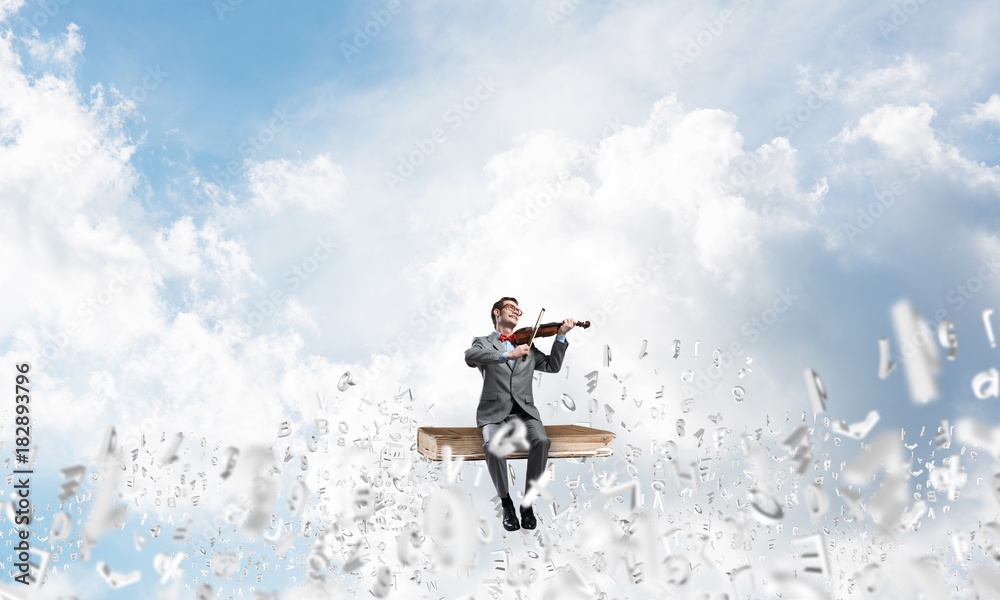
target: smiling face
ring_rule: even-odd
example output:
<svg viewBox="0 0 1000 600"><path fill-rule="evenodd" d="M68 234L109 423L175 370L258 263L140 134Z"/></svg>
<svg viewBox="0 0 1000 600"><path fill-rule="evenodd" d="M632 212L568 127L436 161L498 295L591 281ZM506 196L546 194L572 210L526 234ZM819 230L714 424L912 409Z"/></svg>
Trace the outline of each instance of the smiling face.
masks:
<svg viewBox="0 0 1000 600"><path fill-rule="evenodd" d="M493 313L496 327L498 330L502 328L508 328L513 329L518 323L521 312L518 307L516 300L508 298L503 300L499 307L493 309Z"/></svg>

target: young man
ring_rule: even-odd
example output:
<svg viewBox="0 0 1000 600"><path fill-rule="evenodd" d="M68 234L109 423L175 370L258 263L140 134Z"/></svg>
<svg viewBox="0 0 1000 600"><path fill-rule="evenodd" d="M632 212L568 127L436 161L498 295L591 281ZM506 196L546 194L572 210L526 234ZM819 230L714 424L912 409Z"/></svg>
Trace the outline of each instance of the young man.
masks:
<svg viewBox="0 0 1000 600"><path fill-rule="evenodd" d="M532 345L515 345L510 338L522 313L515 298L503 297L492 306L491 315L495 331L488 335L474 338L471 346L465 353L466 364L480 370L484 381L477 411L477 426L482 428L487 466L503 507L503 525L506 530L535 529L537 522L530 505L520 509L520 526L509 494L506 458L493 455L488 448L490 440L509 420L520 419L527 428L526 439L530 446L526 474L525 494L531 489L531 485L545 470L550 443L533 400L532 392L533 370L554 373L559 372L567 346L565 334L576 325L574 319L566 319L559 328L549 356Z"/></svg>

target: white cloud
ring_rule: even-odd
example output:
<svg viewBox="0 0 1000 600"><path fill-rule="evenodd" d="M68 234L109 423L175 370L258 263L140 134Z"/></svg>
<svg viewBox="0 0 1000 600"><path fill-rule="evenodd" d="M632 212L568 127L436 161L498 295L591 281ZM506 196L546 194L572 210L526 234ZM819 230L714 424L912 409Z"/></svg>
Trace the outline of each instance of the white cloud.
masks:
<svg viewBox="0 0 1000 600"><path fill-rule="evenodd" d="M405 407L420 425L470 424L480 380L460 359L472 336L488 332L487 309L503 293L520 296L527 324L543 305L550 321L570 316L595 321L591 330L573 332L564 373L543 377L536 398L548 408L565 392L577 398L578 412L560 411L551 421L588 420L619 432L619 444L645 448L676 426L683 371L706 368L714 349L741 341L758 360L744 380L749 399L740 404L730 395L737 367L729 366L717 389L700 390L682 446L694 456L694 431L716 412L735 435L762 422L785 434L805 404L801 378L788 382L807 363L827 361L825 375L855 357L830 359L819 346L854 347L837 336L875 336L854 326L857 304L815 309L834 286L853 282L831 264L848 250L813 243L855 169L892 177L894 163L928 151L939 157L920 185L947 182L960 197L997 190L997 168L976 162L936 135L936 109L922 88L936 73L908 56L892 67L857 71L842 83L847 124L831 146L847 166L826 170L826 149L778 138L746 144L757 106L750 101L723 109L681 106L690 88L671 96L635 94L649 114L588 143L563 130L478 115L463 125L467 146L458 137L424 166L433 199L419 207L461 207L469 221L438 229L433 240L398 225L423 226L435 216L399 220L382 229L401 197L383 196L365 213L367 196L346 188L371 173L343 168L326 151L309 158L248 163L247 192L207 185L225 207L153 226L134 197L140 167L122 125L132 107L107 100L100 86L84 97L68 75L26 78L8 41L0 41L0 121L2 129L0 188L4 234L0 275L20 286L0 324L12 340L9 362L41 349L50 335L68 340L38 384L51 404L46 431L88 458L108 423L132 433L161 403L167 410L154 422L156 436L193 433L234 445L273 445L284 420L296 431L287 444L298 457L315 418L342 419L353 443ZM282 251L302 261L299 235L276 236L260 224L281 219L295 235L307 225L335 223L358 239L375 238L369 246L347 247L345 266L316 275L319 302L307 300L278 280L286 265L270 256ZM734 325L752 317L773 315L776 288L803 296L758 345ZM444 151L510 137L487 155L464 153L459 164L487 177L450 187ZM828 377L832 417L853 411L873 388L863 377L845 401L845 378ZM605 343L613 349L612 367L602 370L597 412L591 416L583 373L599 367ZM656 403L670 415L660 424L627 434L614 419L604 422L604 404L617 407L618 420L647 420ZM359 306L394 320L389 343L347 307ZM752 31L748 16L710 50L694 72ZM956 237L957 251L993 251L994 236ZM75 52L68 43L35 45L38 55L64 61ZM913 211L895 221L934 225L942 213ZM578 89L599 89L609 81L606 73L592 81L562 73ZM552 81L543 68L527 74L540 98ZM637 80L659 64L647 55L628 66ZM439 95L423 95L412 102L437 117ZM565 110L574 116L615 110L566 103ZM336 384L349 369L360 385L340 393ZM446 92L468 93L468 81L453 74ZM345 467L336 452L314 461L334 470ZM392 405L404 385L412 386L415 402ZM400 293L394 285L405 276L417 294ZM317 407L316 392L329 393L330 409ZM672 359L672 339L681 339L683 357ZM873 252L892 253L894 245L877 240ZM585 4L571 26L586 29ZM499 114L517 114L520 100L504 106ZM649 357L637 359L641 342L649 341ZM934 262L928 272L943 273L950 263ZM375 458L364 456L356 461L376 471ZM966 220L964 232L981 231L981 224ZM693 358L693 340L702 340L700 358ZM273 291L285 292L285 302L270 302ZM365 413L362 399L383 405ZM628 52L646 48L630 38ZM205 499L214 511L224 500ZM801 286L826 284L807 294ZM366 275L379 285L358 285Z"/></svg>
<svg viewBox="0 0 1000 600"><path fill-rule="evenodd" d="M898 60L896 64L880 68L868 68L860 69L845 79L840 96L841 101L851 105L866 106L874 99L882 103L914 103L931 100L928 88L930 69L928 65L908 55Z"/></svg>
<svg viewBox="0 0 1000 600"><path fill-rule="evenodd" d="M985 102L976 104L971 115L966 116L967 120L973 123L989 123L1000 124L1000 94L994 94Z"/></svg>
<svg viewBox="0 0 1000 600"><path fill-rule="evenodd" d="M26 40L30 55L35 59L47 64L51 63L64 68L71 67L75 58L83 52L85 44L78 25L71 23L67 28L62 41L55 38L44 40L39 37L30 38Z"/></svg>
<svg viewBox="0 0 1000 600"><path fill-rule="evenodd" d="M342 167L333 163L329 155L318 155L308 161L269 160L263 163L249 163L247 173L249 188L254 203L270 212L276 212L286 207L298 206L309 212L332 212L342 204L346 188L346 181Z"/></svg>

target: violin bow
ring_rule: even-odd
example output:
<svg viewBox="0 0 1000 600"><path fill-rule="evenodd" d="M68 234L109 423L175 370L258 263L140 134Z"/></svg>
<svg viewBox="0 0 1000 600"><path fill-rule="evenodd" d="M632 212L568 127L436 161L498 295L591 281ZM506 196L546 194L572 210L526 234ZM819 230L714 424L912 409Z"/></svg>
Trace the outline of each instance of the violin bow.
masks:
<svg viewBox="0 0 1000 600"><path fill-rule="evenodd" d="M530 347L537 332L542 318L545 312L545 308L542 308L532 332L531 338L530 338L528 343L529 347L529 354L530 352ZM522 362L526 361L527 355L522 358Z"/></svg>

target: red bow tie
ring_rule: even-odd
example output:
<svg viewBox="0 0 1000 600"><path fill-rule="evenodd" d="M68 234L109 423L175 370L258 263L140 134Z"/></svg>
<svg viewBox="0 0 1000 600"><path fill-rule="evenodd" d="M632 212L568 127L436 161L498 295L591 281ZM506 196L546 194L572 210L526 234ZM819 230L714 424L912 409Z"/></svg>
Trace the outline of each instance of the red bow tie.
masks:
<svg viewBox="0 0 1000 600"><path fill-rule="evenodd" d="M516 345L514 335L510 335L500 334L500 338L501 342L510 341L511 343Z"/></svg>

